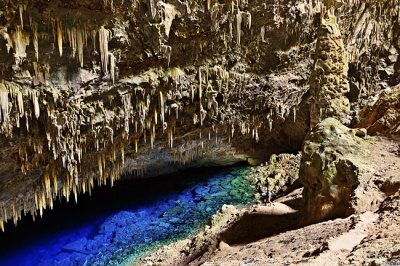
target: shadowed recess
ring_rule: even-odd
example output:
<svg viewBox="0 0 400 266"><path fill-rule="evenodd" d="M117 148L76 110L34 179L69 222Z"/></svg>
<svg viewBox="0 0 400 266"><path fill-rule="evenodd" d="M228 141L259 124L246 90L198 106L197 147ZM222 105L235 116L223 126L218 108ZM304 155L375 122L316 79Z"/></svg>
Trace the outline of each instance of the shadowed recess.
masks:
<svg viewBox="0 0 400 266"><path fill-rule="evenodd" d="M188 236L207 222L212 215L225 204L245 204L253 202L254 187L245 177L250 169L246 166L236 166L231 168L193 169L185 171L178 175L118 182L113 189L103 187L95 189L91 197L84 195L78 198L79 204L62 202L55 205L55 211L45 211L43 218L33 223L31 217L24 217L15 229L10 223L6 225L6 232L0 235L0 244L1 250L0 265L73 265L115 263L120 263L128 256L135 257L157 247Z"/></svg>

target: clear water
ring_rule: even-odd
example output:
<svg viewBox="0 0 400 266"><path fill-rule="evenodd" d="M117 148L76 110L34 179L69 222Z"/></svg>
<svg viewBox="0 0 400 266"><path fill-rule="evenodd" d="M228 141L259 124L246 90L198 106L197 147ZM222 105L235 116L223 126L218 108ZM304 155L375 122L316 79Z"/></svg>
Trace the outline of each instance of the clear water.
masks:
<svg viewBox="0 0 400 266"><path fill-rule="evenodd" d="M92 197L83 196L78 199L79 204L63 202L55 206L55 210L46 212L43 218L34 223L26 216L16 229L7 224L6 231L0 237L0 265L115 265L123 263L127 258L138 257L144 253L160 246L189 236L206 223L216 211L224 204L242 205L253 203L254 187L245 177L249 171L249 167L231 167L233 168L211 170L197 169L189 171L175 177L163 177L157 179L119 182L113 189L107 188L97 188Z"/></svg>

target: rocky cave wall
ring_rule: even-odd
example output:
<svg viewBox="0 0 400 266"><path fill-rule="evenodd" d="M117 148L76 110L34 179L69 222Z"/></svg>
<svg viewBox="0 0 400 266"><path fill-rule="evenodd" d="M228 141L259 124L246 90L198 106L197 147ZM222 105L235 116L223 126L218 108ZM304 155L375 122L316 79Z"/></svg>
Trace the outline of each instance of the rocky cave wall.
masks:
<svg viewBox="0 0 400 266"><path fill-rule="evenodd" d="M111 184L122 175L132 173L138 176L153 175L174 171L188 165L213 164L227 164L243 160L256 164L276 152L299 150L310 125L310 111L321 114L321 93L327 95L339 82L344 84L337 97L347 102L346 116L357 123L355 114L368 98L382 89L399 83L399 1L321 1L309 0L225 1L133 0L95 1L24 0L18 1L0 0L0 225L12 217L15 224L23 213L41 214L43 209L52 206L54 199L90 192L95 182ZM336 35L328 41L326 35L332 28ZM327 56L334 59L327 65ZM327 14L332 18L323 21ZM324 80L315 81L322 76Z"/></svg>

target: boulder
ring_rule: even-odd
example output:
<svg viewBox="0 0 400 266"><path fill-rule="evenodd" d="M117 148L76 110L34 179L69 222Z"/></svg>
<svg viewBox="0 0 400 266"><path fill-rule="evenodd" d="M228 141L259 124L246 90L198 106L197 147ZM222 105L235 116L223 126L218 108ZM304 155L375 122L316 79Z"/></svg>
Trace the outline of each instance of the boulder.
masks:
<svg viewBox="0 0 400 266"><path fill-rule="evenodd" d="M361 110L359 114L360 118L360 122L355 126L361 128L366 128L369 135L381 135L394 138L395 139L400 140L400 85L393 88L384 90L375 101L373 101L368 104Z"/></svg>
<svg viewBox="0 0 400 266"><path fill-rule="evenodd" d="M305 202L305 210L306 214L303 219L308 222L316 222L331 218L344 216L350 211L350 198L352 193L359 183L359 174L364 165L367 160L366 158L369 152L368 143L365 139L358 137L357 130L350 129L343 125L337 120L333 118L328 118L323 121L313 128L307 136L303 144L302 152L302 156L299 174L300 181L304 186L303 195Z"/></svg>

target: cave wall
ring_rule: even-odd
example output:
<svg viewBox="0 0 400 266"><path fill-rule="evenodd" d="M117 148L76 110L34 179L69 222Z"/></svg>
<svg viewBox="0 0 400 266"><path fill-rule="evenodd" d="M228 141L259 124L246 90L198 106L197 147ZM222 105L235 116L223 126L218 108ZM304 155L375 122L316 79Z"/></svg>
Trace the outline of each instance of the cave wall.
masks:
<svg viewBox="0 0 400 266"><path fill-rule="evenodd" d="M190 166L233 163L244 160L255 163L265 160L271 153L298 150L310 126L310 108L320 102L310 89L317 59L321 52L317 44L321 37L321 17L329 11L334 17L342 48L335 50L336 55L346 57L340 78L347 79L348 89L344 91L351 107L348 115L353 118L363 104L380 90L399 83L399 1L340 1L288 0L246 1L113 0L49 1L40 0L12 1L0 0L0 225L12 217L15 223L23 213L40 214L56 198L90 192L94 183L111 184L122 176L148 176L171 172Z"/></svg>

